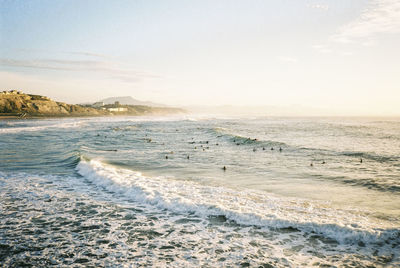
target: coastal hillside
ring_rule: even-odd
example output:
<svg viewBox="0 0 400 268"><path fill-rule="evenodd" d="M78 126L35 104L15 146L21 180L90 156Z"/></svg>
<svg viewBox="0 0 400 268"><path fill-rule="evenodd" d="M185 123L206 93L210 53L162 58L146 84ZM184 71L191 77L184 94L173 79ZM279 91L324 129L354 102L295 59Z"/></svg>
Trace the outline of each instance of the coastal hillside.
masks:
<svg viewBox="0 0 400 268"><path fill-rule="evenodd" d="M173 108L166 108L145 106L125 105L121 105L118 103L97 107L90 105L74 105L61 102L57 102L47 97L38 95L26 94L16 90L0 92L0 116L36 117L57 117L80 116L102 116L125 115L157 115L179 113L183 113L183 109Z"/></svg>

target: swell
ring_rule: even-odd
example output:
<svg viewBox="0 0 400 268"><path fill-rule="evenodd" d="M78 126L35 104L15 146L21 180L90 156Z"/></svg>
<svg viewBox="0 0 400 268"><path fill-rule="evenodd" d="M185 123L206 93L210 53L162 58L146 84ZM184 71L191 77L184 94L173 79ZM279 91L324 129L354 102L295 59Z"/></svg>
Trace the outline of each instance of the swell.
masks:
<svg viewBox="0 0 400 268"><path fill-rule="evenodd" d="M298 155L300 157L310 158L309 161L320 160L327 158L339 158L348 157L352 158L358 162L360 159L373 161L378 163L397 168L400 167L400 156L392 155L393 156L381 155L371 152L349 151L337 151L328 149L304 147L292 146L284 142L268 140L263 140L255 138L247 137L231 133L231 131L225 128L218 127L208 129L209 132L218 137L227 139L230 142L240 145L251 145L252 147L283 148L285 152ZM347 177L335 177L325 174L324 176L320 176L319 179L326 180L331 180L353 186L358 186L383 192L400 193L400 181L383 176L379 176L378 178L361 178L355 179Z"/></svg>
<svg viewBox="0 0 400 268"><path fill-rule="evenodd" d="M138 172L113 167L94 160L89 162L81 160L76 168L78 173L93 183L106 189L127 197L136 202L156 207L162 210L166 209L178 213L193 213L203 218L216 217L222 217L241 225L278 229L288 229L295 230L310 234L315 233L333 239L341 243L378 243L389 240L392 246L400 246L400 229L369 220L364 216L353 211L343 211L312 204L308 201L278 198L261 192L247 190L243 191L238 191L222 187L214 187L201 185L191 182L178 181L160 177L147 177Z"/></svg>
<svg viewBox="0 0 400 268"><path fill-rule="evenodd" d="M393 185L393 183L378 183L375 181L367 179L343 179L345 180L340 180L344 183L349 184L355 186L360 186L365 187L369 189L372 189L377 190L383 192L387 192L396 193L396 194L400 193L400 185Z"/></svg>
<svg viewBox="0 0 400 268"><path fill-rule="evenodd" d="M400 156L394 155L381 155L374 153L370 152L348 151L338 151L326 149L306 147L302 147L294 146L288 144L284 142L271 140L262 140L257 138L247 137L242 136L237 134L229 133L228 129L218 127L211 129L211 132L214 133L220 138L225 138L234 143L241 145L252 145L257 146L276 147L280 147L294 151L301 152L306 152L309 154L323 155L325 156L329 155L336 156L343 156L355 158L361 158L381 163L386 163L398 165L400 164Z"/></svg>
<svg viewBox="0 0 400 268"><path fill-rule="evenodd" d="M74 168L78 165L82 158L79 152L75 150L71 150L69 151L65 151L61 156L58 152L56 153L49 154L43 157L39 160L38 164L37 161L35 165L40 166L52 167L57 168Z"/></svg>
<svg viewBox="0 0 400 268"><path fill-rule="evenodd" d="M71 168L75 168L78 165L82 158L79 152L75 152L70 153L70 155L66 158L61 161L60 162L61 165L65 167Z"/></svg>
<svg viewBox="0 0 400 268"><path fill-rule="evenodd" d="M79 122L66 122L51 124L36 126L32 126L26 125L28 126L23 126L13 127L15 126L0 127L0 134L4 133L5 134L11 133L30 132L34 132L51 129L75 128L76 128L82 125L82 122L78 121Z"/></svg>
<svg viewBox="0 0 400 268"><path fill-rule="evenodd" d="M355 179L350 177L344 176L331 176L327 174L322 175L320 174L313 174L312 177L320 180L327 181L333 181L347 185L366 188L384 193L400 194L400 182L396 179L388 177L382 176L376 179L372 178L357 178Z"/></svg>
<svg viewBox="0 0 400 268"><path fill-rule="evenodd" d="M225 138L230 141L238 145L251 145L268 146L283 147L287 148L292 147L287 144L283 142L268 140L261 140L257 138L250 137L246 137L238 134L229 133L227 129L218 127L217 128L213 128L211 129L211 133L215 134L218 138Z"/></svg>
<svg viewBox="0 0 400 268"><path fill-rule="evenodd" d="M385 163L392 162L392 163L400 161L400 156L389 156L379 155L374 153L350 151L351 152L347 151L348 152L339 152L338 154L340 155L358 158L362 158L372 160L381 163Z"/></svg>
<svg viewBox="0 0 400 268"><path fill-rule="evenodd" d="M66 151L61 154L58 152L49 153L41 155L33 155L27 156L23 158L18 157L12 160L12 162L8 161L0 161L0 169L4 171L13 173L16 171L25 172L37 174L48 174L46 173L61 175L71 174L71 171L73 171L82 159L80 153L74 150Z"/></svg>

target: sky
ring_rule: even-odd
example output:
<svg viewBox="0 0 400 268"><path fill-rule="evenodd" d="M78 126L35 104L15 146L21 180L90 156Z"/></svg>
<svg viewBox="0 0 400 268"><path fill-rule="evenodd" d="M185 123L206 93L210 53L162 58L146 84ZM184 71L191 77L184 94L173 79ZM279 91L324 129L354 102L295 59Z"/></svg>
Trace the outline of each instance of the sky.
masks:
<svg viewBox="0 0 400 268"><path fill-rule="evenodd" d="M46 95L56 100L71 103L93 102L110 96L131 96L137 99L177 106L219 105L248 106L274 106L286 109L305 107L331 115L400 115L400 0L202 0L196 1L158 0L113 0L0 0L0 90L18 89L28 93Z"/></svg>

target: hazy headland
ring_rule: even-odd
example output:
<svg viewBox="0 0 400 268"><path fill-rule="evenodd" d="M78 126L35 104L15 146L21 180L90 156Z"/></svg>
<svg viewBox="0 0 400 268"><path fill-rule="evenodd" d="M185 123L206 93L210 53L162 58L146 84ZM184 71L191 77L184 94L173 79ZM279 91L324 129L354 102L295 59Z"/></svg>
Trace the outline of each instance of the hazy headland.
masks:
<svg viewBox="0 0 400 268"><path fill-rule="evenodd" d="M184 109L169 107L157 107L142 105L134 105L122 104L118 101L114 101L114 103L97 102L93 104L86 104L82 105L74 104L70 104L55 101L45 96L28 94L15 90L0 92L0 118L23 118L58 117L107 116L115 116L122 115L129 116L152 115L164 115L180 113L185 113Z"/></svg>

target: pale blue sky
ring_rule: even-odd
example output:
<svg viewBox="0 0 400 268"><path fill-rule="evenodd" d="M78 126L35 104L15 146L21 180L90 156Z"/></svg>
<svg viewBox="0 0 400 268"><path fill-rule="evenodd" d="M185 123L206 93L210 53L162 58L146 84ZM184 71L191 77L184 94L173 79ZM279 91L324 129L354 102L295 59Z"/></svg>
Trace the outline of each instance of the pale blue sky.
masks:
<svg viewBox="0 0 400 268"><path fill-rule="evenodd" d="M23 91L46 95L58 100L75 103L93 101L109 96L130 95L136 98L174 105L270 105L281 106L300 105L328 109L331 113L400 115L400 5L400 0L362 0L312 1L308 0L244 1L98 1L73 0L65 1L12 1L0 0L0 84L3 89L19 88Z"/></svg>

